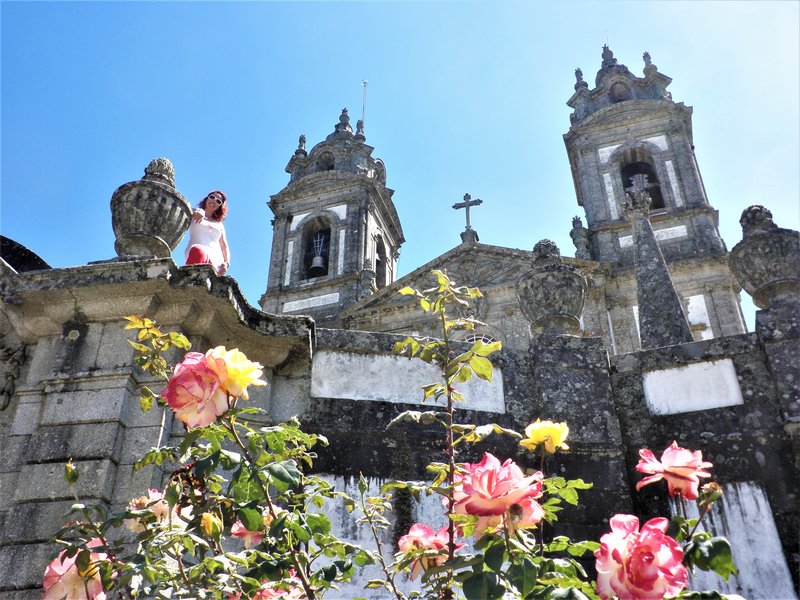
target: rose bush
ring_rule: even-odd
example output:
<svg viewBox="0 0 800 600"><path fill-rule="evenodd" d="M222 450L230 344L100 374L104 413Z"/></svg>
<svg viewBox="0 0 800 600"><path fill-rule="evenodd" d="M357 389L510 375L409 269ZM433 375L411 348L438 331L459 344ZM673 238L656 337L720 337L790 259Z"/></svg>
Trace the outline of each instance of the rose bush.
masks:
<svg viewBox="0 0 800 600"><path fill-rule="evenodd" d="M366 588L382 587L399 600L408 600L393 581L397 573L408 569L430 598L449 600L462 593L468 600L562 598L659 598L683 593L688 567L714 571L726 578L735 571L727 541L696 529L722 491L715 483L698 490L699 480L711 476L701 454L671 444L657 461L651 451L642 448L637 470L648 475L636 488L665 479L670 493L681 501L697 498L701 518L651 519L640 529L637 517L617 514L600 543L550 535L562 501L577 506L579 491L592 487L584 481L544 476L547 455L567 449L568 424L539 420L525 428L525 436L496 424L476 425L455 421L455 404L464 399L455 387L474 376L491 381L493 367L487 357L500 349L500 343L478 340L460 354L453 351L450 340L453 331L475 327L472 319L449 319L444 309L451 303L463 305L481 294L474 288L457 287L442 272L435 272L439 286L422 292L405 288L442 324L442 339L406 338L395 350L439 366L443 381L423 387L425 397L445 400L444 410L403 412L388 425L406 422L443 425L446 462L429 464L433 482L387 482L380 497L366 497L367 481L359 477L360 504L333 489L327 481L304 472L314 463L311 448L325 439L302 431L295 420L279 425L252 424L248 419L260 411L239 406L250 386L264 385L262 367L237 350L219 346L204 353L188 352L170 375L162 353L174 345L189 351L188 341L178 333L162 334L151 320L131 317L129 328L137 329L136 362L149 373L166 378L168 384L159 396L143 386L140 403L145 413L155 403L170 408L187 429L179 444L152 449L136 464L166 467L164 488L131 500L124 513L110 514L106 505L73 507L76 517L56 535L66 547L45 570L45 598L105 598L108 591L123 597L196 598L198 589L208 598L235 600L249 598L315 600L340 582L350 580L357 567L376 562L386 577L366 583ZM414 524L399 541L394 563L388 564L381 549L380 530L391 529L392 490L440 495L448 523L435 532L428 524ZM503 461L486 451L478 463L456 463L456 453L492 435L513 436L526 451L541 449L540 469L527 469L509 458ZM349 511L361 510L356 522L369 526L378 551L369 552L332 536L330 519L318 510L333 499L342 500ZM578 558L594 552L598 578L592 583ZM70 484L79 477L75 466L68 462L64 476ZM137 536L112 536L114 528L124 525ZM471 549L457 538L475 535Z"/></svg>

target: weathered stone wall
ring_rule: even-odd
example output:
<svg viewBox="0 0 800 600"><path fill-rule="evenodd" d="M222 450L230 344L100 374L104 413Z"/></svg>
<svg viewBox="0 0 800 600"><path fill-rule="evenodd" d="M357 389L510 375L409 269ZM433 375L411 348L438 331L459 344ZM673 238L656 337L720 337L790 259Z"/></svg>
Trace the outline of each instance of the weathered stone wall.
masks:
<svg viewBox="0 0 800 600"><path fill-rule="evenodd" d="M215 277L207 267L177 268L168 260L151 259L18 274L6 266L2 272L4 340L26 344L27 351L9 407L0 412L0 430L4 459L0 468L0 564L15 566L0 570L0 598L37 598L43 568L57 549L47 542L73 498L62 480L63 464L71 457L81 470L78 496L118 507L161 481L161 472L147 469L134 473L131 465L143 450L181 434L181 427L156 410L141 416L136 389L142 377L133 367L122 316L146 313L167 328L184 331L200 351L215 345L237 346L267 367L270 388L252 395L276 422L298 414L310 429L327 435L332 445L322 451L316 468L332 477L423 478L427 462L443 459L440 430L403 424L386 431L386 424L403 409L418 408L423 393L412 388L432 374L407 362L401 378L390 348L403 336L336 329L317 329L307 318L270 316L248 307L232 279ZM571 451L548 458L547 471L593 481L579 508L566 509L555 531L596 540L606 527L605 519L616 513L663 514L669 509L662 489L635 493L637 449L647 446L658 453L672 441L701 450L715 464L714 473L723 482L754 482L765 490L791 571L797 582L797 418L800 395L797 388L798 320L772 310L759 313L759 332L610 357L601 339L554 335L534 335L528 349L507 348L495 356L496 382L458 413L462 421L479 424L493 422L519 430L538 417L568 421ZM652 408L660 396L647 393L645 382L657 372L726 363L736 375L725 384L739 386L742 403L704 408L703 386L690 412L659 414ZM530 468L539 466L509 438L494 436L458 458L477 461L484 450L514 458ZM430 516L437 506L417 507L409 497L397 494L394 538L405 532L412 520Z"/></svg>

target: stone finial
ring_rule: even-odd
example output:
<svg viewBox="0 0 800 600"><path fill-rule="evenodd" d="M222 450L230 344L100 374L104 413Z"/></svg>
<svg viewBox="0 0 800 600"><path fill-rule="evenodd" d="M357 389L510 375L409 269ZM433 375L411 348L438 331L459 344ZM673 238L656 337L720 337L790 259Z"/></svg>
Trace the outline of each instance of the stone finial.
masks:
<svg viewBox="0 0 800 600"><path fill-rule="evenodd" d="M547 261L554 261L561 262L560 251L556 243L548 239L542 239L533 246L533 260L534 264L541 263Z"/></svg>
<svg viewBox="0 0 800 600"><path fill-rule="evenodd" d="M772 213L766 207L759 205L751 205L742 212L739 222L742 227L744 237L765 233L778 228L773 219Z"/></svg>
<svg viewBox="0 0 800 600"><path fill-rule="evenodd" d="M339 121L335 127L335 133L342 133L344 132L352 134L353 132L352 126L350 124L350 119L347 108L343 108L341 113L339 117Z"/></svg>
<svg viewBox="0 0 800 600"><path fill-rule="evenodd" d="M553 241L545 239L540 241L534 246L532 269L519 280L516 287L518 300L523 313L529 321L532 334L577 335L580 331L580 319L585 301L586 285L584 277L573 267L563 263L557 246Z"/></svg>
<svg viewBox="0 0 800 600"><path fill-rule="evenodd" d="M298 147L295 151L295 156L307 156L307 152L305 147L306 145L306 138L305 134L300 134L298 142Z"/></svg>
<svg viewBox="0 0 800 600"><path fill-rule="evenodd" d="M171 162L163 157L150 162L142 179L124 184L113 193L111 201L112 224L116 238L115 249L119 257L130 258L152 257L165 258L174 250L189 227L192 212L191 205L174 187L174 172Z"/></svg>
<svg viewBox="0 0 800 600"><path fill-rule="evenodd" d="M160 157L152 160L147 166L144 171L144 180L155 181L166 184L174 188L175 186L175 175L174 168L170 160L166 158Z"/></svg>
<svg viewBox="0 0 800 600"><path fill-rule="evenodd" d="M364 124L363 120L359 119L356 126L356 132L355 136L357 140L364 141L365 139L364 128Z"/></svg>
<svg viewBox="0 0 800 600"><path fill-rule="evenodd" d="M576 248L576 258L584 260L591 260L591 256L589 240L589 232L583 225L579 216L575 216L572 221L572 228L570 232L570 236Z"/></svg>
<svg viewBox="0 0 800 600"><path fill-rule="evenodd" d="M609 48L607 44L603 45L602 60L602 68L606 68L617 64L617 60L614 56L612 51Z"/></svg>
<svg viewBox="0 0 800 600"><path fill-rule="evenodd" d="M646 50L643 54L643 60L645 65L644 72L645 76L648 76L654 73L658 70L656 65L652 64L651 55Z"/></svg>
<svg viewBox="0 0 800 600"><path fill-rule="evenodd" d="M574 88L576 91L582 88L584 89L588 89L588 83L584 81L583 77L583 73L580 68L576 68L575 71L576 82Z"/></svg>
<svg viewBox="0 0 800 600"><path fill-rule="evenodd" d="M752 296L754 304L762 309L770 309L789 306L794 314L800 314L800 232L778 227L773 221L771 212L763 206L753 205L743 211L740 222L743 228L743 239L732 249L729 259L731 270L743 289ZM759 325L759 315L757 315L757 329Z"/></svg>
<svg viewBox="0 0 800 600"><path fill-rule="evenodd" d="M629 211L640 211L647 213L651 203L651 198L647 189L653 186L648 183L647 175L639 173L630 178L631 187L625 188L626 196L625 208Z"/></svg>

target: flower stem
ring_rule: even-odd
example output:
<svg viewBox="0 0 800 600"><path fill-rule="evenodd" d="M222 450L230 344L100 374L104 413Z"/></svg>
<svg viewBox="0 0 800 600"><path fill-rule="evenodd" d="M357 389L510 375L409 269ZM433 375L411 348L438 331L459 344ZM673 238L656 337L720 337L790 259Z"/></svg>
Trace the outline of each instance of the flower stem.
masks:
<svg viewBox="0 0 800 600"><path fill-rule="evenodd" d="M297 551L290 542L288 548L298 576L305 592L308 600L316 600L316 595L300 560L300 558ZM235 427L235 417L228 413L222 422L224 427L231 433L234 440L250 465L255 465L255 462L250 454L249 450L241 440ZM273 519L277 519L278 515L270 496L268 488L258 474L255 478L258 483L266 502L269 512Z"/></svg>

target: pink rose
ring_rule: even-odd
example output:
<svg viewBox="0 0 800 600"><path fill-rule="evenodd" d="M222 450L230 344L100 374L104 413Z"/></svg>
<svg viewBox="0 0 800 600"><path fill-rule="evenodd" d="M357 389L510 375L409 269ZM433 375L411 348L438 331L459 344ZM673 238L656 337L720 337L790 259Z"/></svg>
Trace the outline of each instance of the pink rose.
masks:
<svg viewBox="0 0 800 600"><path fill-rule="evenodd" d="M173 375L161 395L175 413L176 417L190 428L209 425L228 410L227 396L220 387L219 370L224 369L224 365L215 365L215 370L210 369L207 363L206 355L195 352L187 352L182 363L175 367Z"/></svg>
<svg viewBox="0 0 800 600"><path fill-rule="evenodd" d="M155 522L159 524L164 524L168 521L170 514L169 506L163 495L159 490L153 488L149 490L148 495L132 499L127 506L127 510L132 511L136 511L149 510L155 518ZM146 530L147 526L147 520L143 518L130 518L123 521L126 527L134 533L138 533Z"/></svg>
<svg viewBox="0 0 800 600"><path fill-rule="evenodd" d="M249 531L239 519L231 527L231 536L243 540L245 548L248 549L260 544L264 537L263 533L259 531Z"/></svg>
<svg viewBox="0 0 800 600"><path fill-rule="evenodd" d="M305 600L306 598L300 579L296 577L296 572L293 570L289 570L289 577L282 580L273 582L264 580L261 587L252 597L253 599L266 600L278 599L287 600Z"/></svg>
<svg viewBox="0 0 800 600"><path fill-rule="evenodd" d="M66 550L63 550L46 568L43 583L44 593L41 600L106 600L106 595L103 589L96 562L107 560L107 555L103 553L90 552L90 565L81 573L75 563L77 556L65 557ZM100 539L96 538L88 542L87 546L91 548L104 545Z"/></svg>
<svg viewBox="0 0 800 600"><path fill-rule="evenodd" d="M659 600L667 596L674 596L686 587L689 575L682 563L683 551L675 540L665 534L669 521L664 518L650 519L639 532L639 521L635 516L619 514L610 520L611 532L600 537L601 547L595 551L597 576L597 592L603 600L617 597L621 600Z"/></svg>
<svg viewBox="0 0 800 600"><path fill-rule="evenodd" d="M477 538L481 537L484 531L490 528L502 525L513 529L518 528L532 527L539 523L544 515L544 511L535 499L542 495L542 473L538 472L526 477L520 467L508 458L503 464L491 453L485 453L480 463L461 465L466 473L459 472L455 473L454 500L454 513L475 515L479 517L475 532Z"/></svg>
<svg viewBox="0 0 800 600"><path fill-rule="evenodd" d="M699 477L707 478L711 476L705 469L712 468L712 464L708 462L703 462L701 451L692 451L679 447L674 440L672 445L665 449L661 457L661 461L656 460L652 452L647 449L639 449L641 459L636 467L637 471L652 475L637 482L636 490L665 478L668 485L668 493L672 496L679 495L688 500L694 500L698 498Z"/></svg>
<svg viewBox="0 0 800 600"><path fill-rule="evenodd" d="M438 554L421 556L411 564L411 571L410 576L412 580L432 566L442 565L446 562L449 539L447 526L441 528L434 534L432 528L424 524L415 524L409 530L408 534L400 538L398 542L398 549L403 552L418 549L424 549L438 552ZM466 544L461 543L455 546L456 551Z"/></svg>

